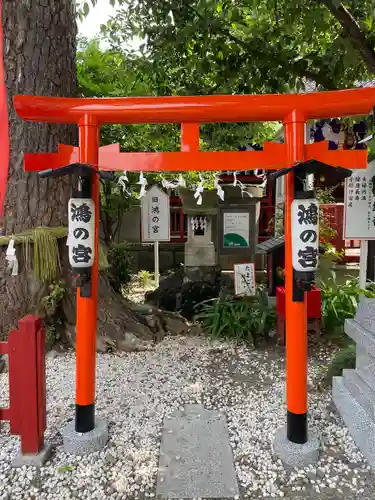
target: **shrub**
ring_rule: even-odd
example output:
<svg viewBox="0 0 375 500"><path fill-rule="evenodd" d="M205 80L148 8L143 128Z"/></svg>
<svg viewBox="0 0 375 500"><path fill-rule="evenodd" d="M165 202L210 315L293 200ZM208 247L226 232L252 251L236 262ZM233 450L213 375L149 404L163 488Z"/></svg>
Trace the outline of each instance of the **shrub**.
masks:
<svg viewBox="0 0 375 500"><path fill-rule="evenodd" d="M212 337L230 339L238 341L243 341L255 345L271 331L275 327L276 315L274 307L269 306L267 297L263 292L258 290L254 297L248 297L241 299L223 299L219 298L209 300L204 303L198 304L200 311L194 318L201 323L205 332Z"/></svg>
<svg viewBox="0 0 375 500"><path fill-rule="evenodd" d="M108 250L109 278L112 286L115 291L121 293L123 289L127 287L131 280L134 261L134 258L127 243L119 243L121 244L114 245Z"/></svg>
<svg viewBox="0 0 375 500"><path fill-rule="evenodd" d="M141 270L138 274L136 278L139 284L142 288L146 288L150 287L153 284L154 280L154 274L146 270Z"/></svg>
<svg viewBox="0 0 375 500"><path fill-rule="evenodd" d="M326 379L327 377L327 382L331 383L332 377L337 376L341 376L343 369L354 369L356 360L356 349L355 344L350 344L336 353L336 354L329 364Z"/></svg>
<svg viewBox="0 0 375 500"><path fill-rule="evenodd" d="M362 290L359 286L357 279L353 279L347 280L345 284L338 284L336 281L336 274L332 270L331 276L326 282L320 281L320 285L322 301L322 325L325 331L331 333L342 333L345 319L353 318L357 308L360 294L364 294L369 297L375 298L375 291L371 289Z"/></svg>

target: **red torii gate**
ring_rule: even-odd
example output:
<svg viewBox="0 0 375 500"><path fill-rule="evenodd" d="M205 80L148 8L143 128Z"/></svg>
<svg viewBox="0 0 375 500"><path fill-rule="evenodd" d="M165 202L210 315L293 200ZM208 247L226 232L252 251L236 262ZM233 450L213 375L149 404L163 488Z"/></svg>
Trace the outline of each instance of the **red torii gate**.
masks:
<svg viewBox="0 0 375 500"><path fill-rule="evenodd" d="M89 164L100 170L159 171L276 169L289 167L298 162L314 159L329 165L357 169L367 167L367 152L362 150L346 151L329 151L327 142L306 145L304 139L306 120L317 118L369 114L375 103L375 87L319 93L275 95L228 95L176 97L110 98L60 98L28 96L16 96L14 100L15 109L22 119L32 121L77 124L79 128L79 147L60 145L57 154L25 154L25 171L36 171L59 168L69 163L79 162ZM292 295L293 281L291 227L291 205L294 195L294 177L290 172L285 179L285 202L286 346L286 362L288 429L287 434L290 441L301 444L307 441L307 327L306 302L294 302ZM99 179L94 175L92 195L95 205L95 259L92 271L92 294L90 298L82 297L79 288L77 294L76 385L76 431L89 432L94 428L96 333L98 271ZM199 152L199 124L206 122L242 122L246 121L284 121L285 144L266 143L262 152ZM180 123L182 128L181 138L182 152L138 153L120 153L118 145L99 147L99 129L102 124L133 124L137 123Z"/></svg>

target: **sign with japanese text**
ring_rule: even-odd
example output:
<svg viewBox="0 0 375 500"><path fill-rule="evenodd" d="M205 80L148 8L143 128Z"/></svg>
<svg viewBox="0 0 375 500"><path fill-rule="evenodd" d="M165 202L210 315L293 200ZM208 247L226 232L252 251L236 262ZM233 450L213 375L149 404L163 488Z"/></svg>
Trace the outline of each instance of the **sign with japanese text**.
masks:
<svg viewBox="0 0 375 500"><path fill-rule="evenodd" d="M255 267L255 263L245 263L241 264L234 264L234 272L235 294L237 296L251 296L255 295L256 290Z"/></svg>
<svg viewBox="0 0 375 500"><path fill-rule="evenodd" d="M69 200L68 209L69 223L67 244L69 247L69 259L70 265L74 268L87 268L93 266L95 255L95 205L93 199L81 198L73 198Z"/></svg>
<svg viewBox="0 0 375 500"><path fill-rule="evenodd" d="M223 245L225 248L238 247L249 247L250 235L249 236L250 230L249 226L250 216L248 212L241 212L237 213L231 212L225 212L223 215Z"/></svg>
<svg viewBox="0 0 375 500"><path fill-rule="evenodd" d="M142 242L170 241L170 209L169 196L156 186L152 186L142 199L141 206Z"/></svg>
<svg viewBox="0 0 375 500"><path fill-rule="evenodd" d="M314 271L318 268L319 245L319 205L317 199L296 199L292 201L291 208L292 240L292 263L293 267L296 271L309 272Z"/></svg>
<svg viewBox="0 0 375 500"><path fill-rule="evenodd" d="M356 170L350 177L345 180L344 231L344 239L366 239L375 239L375 198L373 192L373 184L372 179L374 176L374 165L369 164L369 168L365 170Z"/></svg>

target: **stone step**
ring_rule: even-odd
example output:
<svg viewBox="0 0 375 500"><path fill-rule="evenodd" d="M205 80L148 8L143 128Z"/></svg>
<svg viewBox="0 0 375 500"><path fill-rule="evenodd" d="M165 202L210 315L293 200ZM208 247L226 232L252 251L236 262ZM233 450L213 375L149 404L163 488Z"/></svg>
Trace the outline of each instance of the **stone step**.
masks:
<svg viewBox="0 0 375 500"><path fill-rule="evenodd" d="M157 483L157 498L176 498L180 499L207 498L215 499L232 498L239 494L236 475L225 416L217 411L208 411L201 405L186 405L184 411L177 412L164 420Z"/></svg>
<svg viewBox="0 0 375 500"><path fill-rule="evenodd" d="M373 357L375 357L375 335L370 331L365 329L355 320L350 319L345 321L345 332L348 336L354 340L357 345L358 345L366 351Z"/></svg>
<svg viewBox="0 0 375 500"><path fill-rule="evenodd" d="M343 369L343 375L344 383L349 390L352 395L357 401L368 413L371 418L375 421L375 393L372 389L361 377L355 370Z"/></svg>
<svg viewBox="0 0 375 500"><path fill-rule="evenodd" d="M343 377L333 377L332 396L337 408L341 415L359 449L368 461L370 466L375 468L375 423L371 418L367 412L352 395L349 390L345 385Z"/></svg>
<svg viewBox="0 0 375 500"><path fill-rule="evenodd" d="M356 371L358 374L371 389L372 387L374 391L375 389L375 375L372 369L367 365L362 366L358 365L356 369Z"/></svg>

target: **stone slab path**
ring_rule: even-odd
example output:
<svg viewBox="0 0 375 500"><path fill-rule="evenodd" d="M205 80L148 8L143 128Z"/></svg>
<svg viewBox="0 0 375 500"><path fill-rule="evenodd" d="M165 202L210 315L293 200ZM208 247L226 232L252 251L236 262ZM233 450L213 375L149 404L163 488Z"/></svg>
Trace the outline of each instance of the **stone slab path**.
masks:
<svg viewBox="0 0 375 500"><path fill-rule="evenodd" d="M184 411L176 412L164 420L156 494L158 498L176 498L180 499L207 498L235 498L239 493L226 419L223 413L215 410L209 411L199 404L185 405Z"/></svg>

